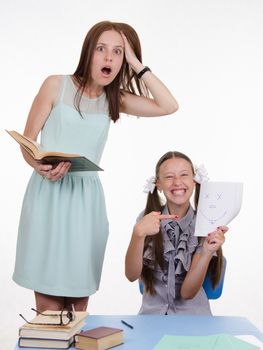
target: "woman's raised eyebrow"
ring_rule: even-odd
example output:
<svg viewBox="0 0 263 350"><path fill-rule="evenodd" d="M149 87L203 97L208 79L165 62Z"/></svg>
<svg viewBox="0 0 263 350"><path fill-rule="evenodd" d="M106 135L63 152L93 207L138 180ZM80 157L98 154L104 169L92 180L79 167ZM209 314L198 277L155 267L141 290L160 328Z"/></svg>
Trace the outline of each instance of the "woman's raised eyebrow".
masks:
<svg viewBox="0 0 263 350"><path fill-rule="evenodd" d="M108 45L108 44L100 42L98 42L97 45L109 46ZM119 48L123 49L124 47L121 45L115 45L114 48Z"/></svg>

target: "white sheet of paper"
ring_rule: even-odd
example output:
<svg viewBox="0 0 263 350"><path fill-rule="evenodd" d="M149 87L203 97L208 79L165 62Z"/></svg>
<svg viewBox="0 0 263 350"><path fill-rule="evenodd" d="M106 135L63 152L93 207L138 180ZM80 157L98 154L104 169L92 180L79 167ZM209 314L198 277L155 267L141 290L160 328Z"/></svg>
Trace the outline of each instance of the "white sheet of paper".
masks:
<svg viewBox="0 0 263 350"><path fill-rule="evenodd" d="M259 349L262 350L263 350L263 344L259 339L252 335L238 335L240 336L235 336L238 338L244 341L246 341L251 344L258 346Z"/></svg>
<svg viewBox="0 0 263 350"><path fill-rule="evenodd" d="M195 231L195 236L207 236L207 234L215 230L218 226L227 225L239 212L241 207L243 190L243 184L238 182L215 182L209 181L201 184L200 192L197 211Z"/></svg>

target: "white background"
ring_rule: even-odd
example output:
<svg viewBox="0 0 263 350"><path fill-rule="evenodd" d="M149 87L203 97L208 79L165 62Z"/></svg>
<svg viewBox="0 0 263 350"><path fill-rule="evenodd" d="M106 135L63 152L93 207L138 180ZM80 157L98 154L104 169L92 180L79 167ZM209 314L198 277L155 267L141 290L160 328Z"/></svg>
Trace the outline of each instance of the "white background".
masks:
<svg viewBox="0 0 263 350"><path fill-rule="evenodd" d="M124 277L124 258L135 218L144 207L146 196L141 192L146 178L153 175L156 162L162 154L169 150L179 150L189 155L195 164L205 163L211 180L244 182L244 194L241 212L230 225L224 250L228 263L223 294L220 299L211 303L214 315L228 315L245 316L263 331L262 300L263 279L262 266L262 150L262 132L259 123L262 116L263 48L263 2L259 0L185 0L143 1L135 0L89 1L80 0L68 1L42 0L38 1L0 0L1 83L0 88L1 107L0 130L1 170L0 265L1 270L0 319L1 349L12 349L17 339L17 328L23 323L18 316L20 312L29 317L34 315L29 311L34 304L33 292L18 286L11 280L14 264L17 229L22 199L31 170L23 160L17 144L5 133L4 129L15 129L22 132L33 99L44 79L50 74L70 74L75 70L84 38L89 28L97 22L105 19L127 22L137 30L141 39L144 63L167 84L179 102L180 108L174 115L161 118L147 119L123 116L119 122L111 126L108 142L101 163L105 171L101 177L104 187L110 224L110 235L107 248L100 291L90 298L89 310L90 314L137 314L141 299L136 282L132 284Z"/></svg>

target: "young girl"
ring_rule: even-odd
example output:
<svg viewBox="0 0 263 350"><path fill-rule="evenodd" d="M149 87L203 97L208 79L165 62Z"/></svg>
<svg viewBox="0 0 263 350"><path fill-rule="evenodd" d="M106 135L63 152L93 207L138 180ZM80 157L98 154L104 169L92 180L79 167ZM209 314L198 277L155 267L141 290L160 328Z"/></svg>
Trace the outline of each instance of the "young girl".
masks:
<svg viewBox="0 0 263 350"><path fill-rule="evenodd" d="M144 291L142 305L139 313L144 314L211 314L209 303L202 286L207 270L210 270L214 287L219 282L222 266L222 245L225 239L224 235L228 228L220 227L215 231L209 234L207 238L201 241L194 234L196 212L190 204L190 199L195 189L195 207L197 206L200 184L196 182L202 179L202 174L195 173L191 160L185 155L179 152L168 152L161 157L156 166L155 178L149 181L147 187L149 192L145 210L140 215L134 228L129 246L127 251L125 264L126 276L131 282L141 278L144 284ZM158 191L163 193L167 204L162 205Z"/></svg>
<svg viewBox="0 0 263 350"><path fill-rule="evenodd" d="M117 122L120 113L139 116L160 116L170 114L176 111L178 107L177 102L163 83L146 67L142 63L141 50L138 35L132 27L124 23L114 23L106 21L98 23L92 27L85 38L78 66L73 75L64 75L50 76L45 80L33 102L23 134L35 141L41 131L41 145L47 150L81 154L99 164L107 137L110 121ZM60 310L74 304L75 310L85 310L87 306L88 296L96 292L99 286L104 255L108 234L108 224L103 191L97 172L70 172L70 162L61 162L53 169L51 165L39 164L22 149L25 160L34 169L25 194L19 226L15 270L13 276L14 281L20 285L35 291L36 305L38 310ZM150 91L152 98L147 97Z"/></svg>

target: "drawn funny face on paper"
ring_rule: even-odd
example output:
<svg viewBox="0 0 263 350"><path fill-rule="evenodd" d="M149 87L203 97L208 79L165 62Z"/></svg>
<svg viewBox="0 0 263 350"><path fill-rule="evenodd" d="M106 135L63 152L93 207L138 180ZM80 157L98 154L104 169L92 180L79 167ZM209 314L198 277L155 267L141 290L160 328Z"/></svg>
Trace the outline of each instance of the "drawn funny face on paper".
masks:
<svg viewBox="0 0 263 350"><path fill-rule="evenodd" d="M223 225L227 225L238 213L240 209L241 205L242 195L242 189L243 185L241 183L223 182L203 182L201 187L198 206L197 213L195 235L200 236L206 236L210 232L214 230L219 226Z"/></svg>
<svg viewBox="0 0 263 350"><path fill-rule="evenodd" d="M221 191L215 191L215 193L212 189L211 191L203 191L202 196L202 201L204 205L200 209L200 214L211 224L215 224L218 220L222 219L226 216L227 212L227 206L225 193Z"/></svg>

